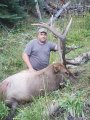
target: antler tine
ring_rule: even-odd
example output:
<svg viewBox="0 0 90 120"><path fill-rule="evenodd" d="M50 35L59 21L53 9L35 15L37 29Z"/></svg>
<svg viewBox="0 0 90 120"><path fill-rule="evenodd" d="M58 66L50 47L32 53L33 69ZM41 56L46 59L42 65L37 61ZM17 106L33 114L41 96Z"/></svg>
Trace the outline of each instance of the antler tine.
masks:
<svg viewBox="0 0 90 120"><path fill-rule="evenodd" d="M34 23L36 24L31 24L31 25L43 27L48 29L49 30L56 36L60 39L62 35L54 28L45 23Z"/></svg>
<svg viewBox="0 0 90 120"><path fill-rule="evenodd" d="M51 31L54 35L60 39L62 40L60 41L65 41L66 36L68 32L72 22L72 18L71 18L63 34L59 33L54 27L47 25L49 24L43 23L38 23L32 24L30 25L38 26L46 28Z"/></svg>
<svg viewBox="0 0 90 120"><path fill-rule="evenodd" d="M72 22L72 18L71 18L64 32L62 36L63 36L64 40L65 39L70 27Z"/></svg>

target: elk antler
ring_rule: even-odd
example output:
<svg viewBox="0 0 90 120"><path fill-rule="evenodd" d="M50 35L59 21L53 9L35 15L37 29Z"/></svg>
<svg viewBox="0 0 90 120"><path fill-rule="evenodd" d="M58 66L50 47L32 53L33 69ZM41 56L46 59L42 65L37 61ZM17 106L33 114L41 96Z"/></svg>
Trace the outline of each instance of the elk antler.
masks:
<svg viewBox="0 0 90 120"><path fill-rule="evenodd" d="M65 30L64 31L62 35L60 32L58 32L54 27L47 25L49 24L43 23L36 23L30 25L38 26L46 28L50 31L57 37L62 41L65 40L66 36L68 32L72 22L72 18L71 18Z"/></svg>
<svg viewBox="0 0 90 120"><path fill-rule="evenodd" d="M32 24L30 25L38 26L46 28L50 31L57 37L60 39L61 35L57 30L54 30L56 29L52 27L45 23L34 23L36 24Z"/></svg>
<svg viewBox="0 0 90 120"><path fill-rule="evenodd" d="M65 38L68 32L72 22L72 18L71 18L66 28L63 33L63 38Z"/></svg>

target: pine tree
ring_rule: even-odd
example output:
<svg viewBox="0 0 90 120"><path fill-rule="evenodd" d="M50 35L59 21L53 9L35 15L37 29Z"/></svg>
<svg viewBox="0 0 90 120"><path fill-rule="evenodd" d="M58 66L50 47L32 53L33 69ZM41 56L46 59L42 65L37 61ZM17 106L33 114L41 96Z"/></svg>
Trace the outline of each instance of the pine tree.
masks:
<svg viewBox="0 0 90 120"><path fill-rule="evenodd" d="M11 25L17 22L17 21L22 19L26 17L27 14L33 14L31 13L35 14L36 13L37 15L36 10L36 4L35 0L0 0L0 23L7 24L7 25ZM42 13L43 9L44 4L43 6L43 0L37 0L40 8L40 12Z"/></svg>
<svg viewBox="0 0 90 120"><path fill-rule="evenodd" d="M10 23L8 24L14 23L21 19L25 17L25 13L23 8L19 5L19 0L0 0L0 22L5 23L3 24L7 24Z"/></svg>

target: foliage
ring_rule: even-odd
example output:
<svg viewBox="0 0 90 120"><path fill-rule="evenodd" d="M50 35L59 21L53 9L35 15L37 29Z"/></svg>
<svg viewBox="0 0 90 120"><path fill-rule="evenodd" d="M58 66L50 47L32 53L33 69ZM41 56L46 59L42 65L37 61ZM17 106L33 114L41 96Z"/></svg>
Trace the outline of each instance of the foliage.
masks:
<svg viewBox="0 0 90 120"><path fill-rule="evenodd" d="M66 91L65 92L60 94L59 103L60 106L66 110L65 116L69 113L74 117L78 117L76 118L80 117L84 117L84 113L85 101L85 91L80 91L80 90L75 92L75 91L68 92L68 90ZM69 87L70 89L70 86Z"/></svg>
<svg viewBox="0 0 90 120"><path fill-rule="evenodd" d="M8 1L4 0L1 0L0 3L0 20L1 24L4 23L4 24L8 24L8 25L12 23L14 23L23 18L24 18L25 14L24 10L19 4L19 0L6 0Z"/></svg>
<svg viewBox="0 0 90 120"><path fill-rule="evenodd" d="M86 15L86 18L85 18L85 28L90 31L90 27L89 27L90 26L90 14L89 13ZM90 33L90 32L89 33ZM90 35L90 34L89 35Z"/></svg>
<svg viewBox="0 0 90 120"><path fill-rule="evenodd" d="M2 101L1 103L0 101L0 120L1 120L8 114L8 110L9 110Z"/></svg>
<svg viewBox="0 0 90 120"><path fill-rule="evenodd" d="M25 107L22 109L18 109L19 113L14 119L17 120L22 120L20 119L25 120L43 120L41 119L45 120L45 117L44 119L42 113L44 108L43 103L45 102L43 98L41 97L40 99L36 99L36 101L34 98L34 102L26 107Z"/></svg>
<svg viewBox="0 0 90 120"><path fill-rule="evenodd" d="M32 0L26 0L22 1L22 0L21 1L17 0L1 0L0 3L0 25L1 23L0 27L4 27L2 26L6 24L7 25L9 26L7 27L10 27L14 24L22 19L27 17L27 15L32 13L35 14L36 10L35 6L36 4L35 0L34 1ZM40 4L40 8L42 11L43 7L43 2L44 1L38 0L39 6Z"/></svg>

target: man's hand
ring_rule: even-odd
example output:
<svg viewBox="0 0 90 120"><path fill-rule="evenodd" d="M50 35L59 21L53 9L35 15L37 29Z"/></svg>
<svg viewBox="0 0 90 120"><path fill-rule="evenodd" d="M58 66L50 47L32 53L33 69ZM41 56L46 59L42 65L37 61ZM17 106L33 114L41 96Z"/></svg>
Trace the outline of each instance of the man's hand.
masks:
<svg viewBox="0 0 90 120"><path fill-rule="evenodd" d="M37 70L34 70L29 60L29 56L25 53L24 54L23 52L22 57L25 63L29 69L30 72L35 72Z"/></svg>
<svg viewBox="0 0 90 120"><path fill-rule="evenodd" d="M32 68L29 68L29 71L32 72L36 72L36 70Z"/></svg>

